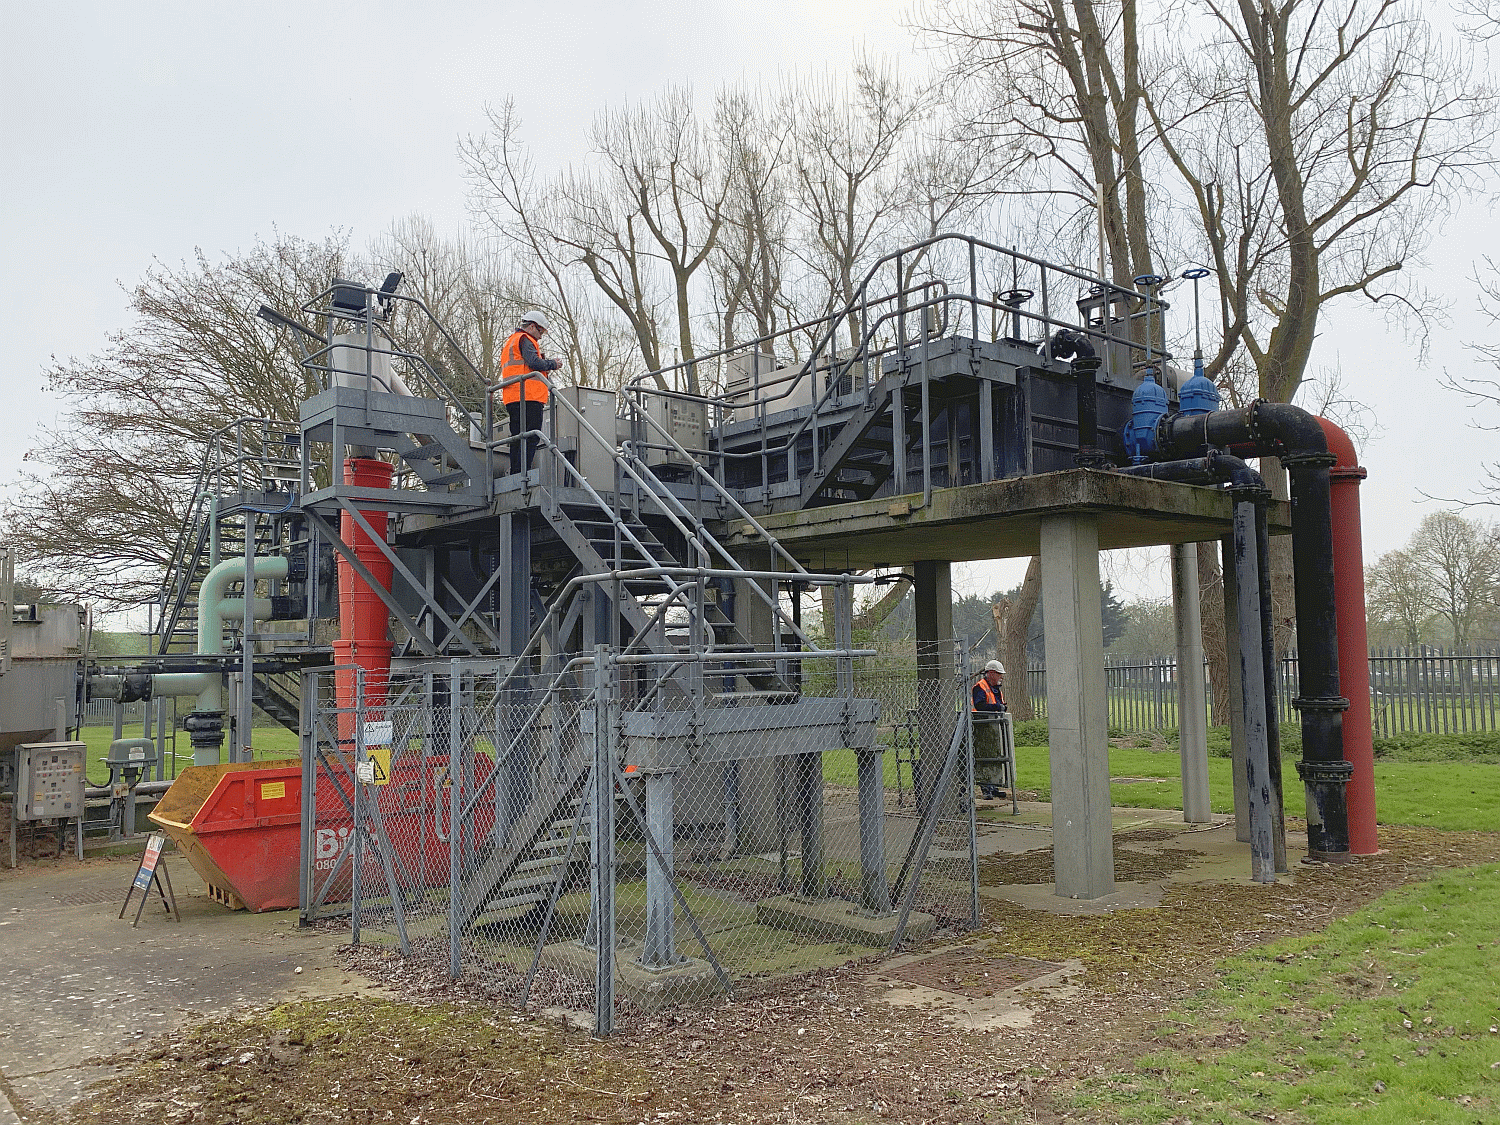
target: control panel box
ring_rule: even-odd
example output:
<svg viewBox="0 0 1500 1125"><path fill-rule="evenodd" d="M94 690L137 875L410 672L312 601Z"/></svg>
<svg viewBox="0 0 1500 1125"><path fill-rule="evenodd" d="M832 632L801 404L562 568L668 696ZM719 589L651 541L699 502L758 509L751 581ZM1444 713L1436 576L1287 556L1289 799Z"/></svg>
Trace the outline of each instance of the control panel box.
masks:
<svg viewBox="0 0 1500 1125"><path fill-rule="evenodd" d="M23 744L17 747L16 818L23 821L82 817L84 807L87 744L81 742Z"/></svg>
<svg viewBox="0 0 1500 1125"><path fill-rule="evenodd" d="M660 429L648 425L646 439L649 445L645 459L648 466L673 465L691 465L694 457L680 454L664 440L662 433L670 434L676 443L691 454L702 452L707 446L707 410L705 402L649 394L646 399L646 411Z"/></svg>
<svg viewBox="0 0 1500 1125"><path fill-rule="evenodd" d="M602 443L616 439L616 423L617 397L615 392L580 386L568 386L553 391L556 397L567 400L577 413L557 408L557 436L559 447L567 458L597 491L612 493L615 489L615 448ZM565 487L578 487L576 480L570 475L558 478ZM579 422L579 414L588 425Z"/></svg>

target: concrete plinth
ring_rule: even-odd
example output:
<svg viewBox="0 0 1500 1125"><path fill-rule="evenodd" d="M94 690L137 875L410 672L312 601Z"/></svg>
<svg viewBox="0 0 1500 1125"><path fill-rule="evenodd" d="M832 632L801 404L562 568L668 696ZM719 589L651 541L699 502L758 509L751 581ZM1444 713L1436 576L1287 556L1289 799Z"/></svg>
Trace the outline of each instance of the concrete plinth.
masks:
<svg viewBox="0 0 1500 1125"><path fill-rule="evenodd" d="M808 899L787 895L760 901L756 909L757 922L769 927L806 933L827 941L843 941L874 948L887 948L894 937L899 916L896 912L872 913L841 900L829 899ZM908 919L906 940L921 941L936 929L936 919L928 914L913 910Z"/></svg>
<svg viewBox="0 0 1500 1125"><path fill-rule="evenodd" d="M666 1005L701 1000L720 991L720 984L712 966L706 960L686 958L674 965L658 968L648 968L640 963L642 949L638 943L622 943L616 961L615 992L649 1013ZM596 949L574 940L551 943L543 948L541 964L591 987L594 983L597 960Z"/></svg>

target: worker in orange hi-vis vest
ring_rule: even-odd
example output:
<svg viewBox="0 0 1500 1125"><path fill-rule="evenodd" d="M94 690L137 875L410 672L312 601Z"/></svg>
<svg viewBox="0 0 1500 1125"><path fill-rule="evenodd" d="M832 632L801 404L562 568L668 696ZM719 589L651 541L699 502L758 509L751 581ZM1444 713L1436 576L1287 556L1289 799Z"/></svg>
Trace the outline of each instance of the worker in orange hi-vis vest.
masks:
<svg viewBox="0 0 1500 1125"><path fill-rule="evenodd" d="M972 709L974 713L973 738L974 742L975 778L984 798L995 799L1002 795L1001 785L1005 782L998 716L1008 710L1003 693L1004 665L996 659L987 663L981 676L972 689Z"/></svg>
<svg viewBox="0 0 1500 1125"><path fill-rule="evenodd" d="M503 385L501 397L508 415L511 435L541 431L547 402L550 396L550 385L545 373L560 370L561 360L544 357L538 342L549 330L548 320L541 311L531 310L522 315L519 327L504 344L501 355L501 380L514 380ZM512 455L513 471L530 470L539 441L537 437L526 438L524 466L516 466L516 454Z"/></svg>

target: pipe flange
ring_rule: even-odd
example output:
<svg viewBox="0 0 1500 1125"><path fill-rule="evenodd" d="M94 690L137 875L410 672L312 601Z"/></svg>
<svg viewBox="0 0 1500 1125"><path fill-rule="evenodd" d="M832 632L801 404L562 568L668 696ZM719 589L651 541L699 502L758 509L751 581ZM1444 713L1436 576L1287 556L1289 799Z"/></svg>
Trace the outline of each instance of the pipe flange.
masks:
<svg viewBox="0 0 1500 1125"><path fill-rule="evenodd" d="M1345 760L1333 761L1310 761L1303 759L1295 763L1298 774L1304 782L1312 784L1324 783L1343 784L1347 783L1352 775L1353 764Z"/></svg>
<svg viewBox="0 0 1500 1125"><path fill-rule="evenodd" d="M1313 698L1295 697L1292 702L1293 708L1300 712L1342 712L1348 710L1350 704L1348 699L1343 697L1321 698Z"/></svg>
<svg viewBox="0 0 1500 1125"><path fill-rule="evenodd" d="M1309 451L1302 453L1282 453L1278 455L1282 465L1286 467L1302 465L1335 467L1338 460L1336 455L1326 452Z"/></svg>

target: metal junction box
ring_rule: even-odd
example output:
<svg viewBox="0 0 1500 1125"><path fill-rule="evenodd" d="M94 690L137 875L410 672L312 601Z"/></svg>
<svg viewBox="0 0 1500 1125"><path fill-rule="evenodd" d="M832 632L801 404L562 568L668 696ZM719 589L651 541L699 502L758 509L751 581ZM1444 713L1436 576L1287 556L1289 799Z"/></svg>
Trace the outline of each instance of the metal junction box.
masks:
<svg viewBox="0 0 1500 1125"><path fill-rule="evenodd" d="M690 452L707 449L707 415L705 402L651 395L646 399L646 409L651 418L681 446ZM645 459L648 465L688 465L693 462L672 449L649 448ZM658 430L648 427L647 443L658 447L666 444Z"/></svg>
<svg viewBox="0 0 1500 1125"><path fill-rule="evenodd" d="M569 411L559 408L556 413L558 444L563 453L596 490L613 492L616 488L614 447L607 447L589 431L588 426L606 441L615 440L617 397L615 392L580 386L570 386L554 390L553 394L569 403L587 423L587 428ZM563 487L577 487L576 478L560 479Z"/></svg>
<svg viewBox="0 0 1500 1125"><path fill-rule="evenodd" d="M79 817L83 815L85 786L86 744L81 742L23 744L17 747L16 819L23 821Z"/></svg>

